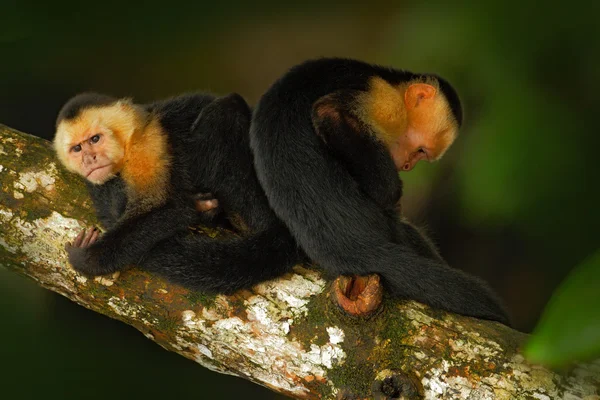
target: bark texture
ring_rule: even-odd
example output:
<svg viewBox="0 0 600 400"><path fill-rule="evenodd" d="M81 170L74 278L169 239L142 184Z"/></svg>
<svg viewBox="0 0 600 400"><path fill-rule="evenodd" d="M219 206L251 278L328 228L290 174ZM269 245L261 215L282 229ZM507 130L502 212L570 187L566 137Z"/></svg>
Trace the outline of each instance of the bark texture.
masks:
<svg viewBox="0 0 600 400"><path fill-rule="evenodd" d="M63 248L82 228L95 223L91 203L81 179L64 171L55 158L49 142L0 126L0 265L36 281L39 285L59 293L85 307L132 325L158 344L215 371L240 376L295 398L316 399L414 399L600 399L600 363L580 364L561 374L526 363L518 351L526 335L499 324L446 313L411 301L395 301L385 297L379 309L367 318L349 316L339 309L329 284L318 271L298 266L295 272L230 296L204 294L190 291L133 267L117 276L88 279L69 269Z"/></svg>

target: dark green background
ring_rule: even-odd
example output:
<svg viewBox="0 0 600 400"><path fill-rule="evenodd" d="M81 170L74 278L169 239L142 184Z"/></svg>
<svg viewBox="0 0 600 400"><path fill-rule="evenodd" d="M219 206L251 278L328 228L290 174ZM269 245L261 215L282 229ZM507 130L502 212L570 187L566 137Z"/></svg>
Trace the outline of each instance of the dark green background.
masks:
<svg viewBox="0 0 600 400"><path fill-rule="evenodd" d="M414 221L426 226L450 263L488 280L506 301L519 330L530 331L555 287L573 267L599 247L598 151L600 140L598 91L600 87L598 7L568 1L562 8L548 4L499 1L470 3L372 1L367 4L336 3L310 0L294 6L280 2L185 3L181 2L0 2L0 123L51 139L55 115L64 101L85 89L132 97L141 102L198 89L224 93L237 91L253 104L270 83L289 67L308 58L320 56L346 56L421 72L436 72L450 80L460 91L466 110L466 124L456 144L437 165L420 165L411 173L402 175L406 182L405 210ZM212 373L153 344L133 329L88 311L0 269L0 393L3 398L55 397L64 399L139 398L275 399L280 397L242 380Z"/></svg>

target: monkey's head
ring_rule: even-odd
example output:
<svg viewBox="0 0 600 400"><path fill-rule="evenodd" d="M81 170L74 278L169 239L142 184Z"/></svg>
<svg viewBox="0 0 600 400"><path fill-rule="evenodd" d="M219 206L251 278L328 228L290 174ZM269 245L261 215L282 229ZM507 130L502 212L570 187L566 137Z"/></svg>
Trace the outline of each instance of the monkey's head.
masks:
<svg viewBox="0 0 600 400"><path fill-rule="evenodd" d="M91 93L85 93L76 96L67 102L60 111L57 119L54 146L59 159L69 170L82 176L92 183L97 184L102 184L119 173L123 167L130 140L133 134L143 123L145 116L143 110L128 100L118 100L108 96Z"/></svg>
<svg viewBox="0 0 600 400"><path fill-rule="evenodd" d="M411 171L419 160L431 161L439 160L458 135L458 130L462 123L462 108L456 91L444 80L434 75L425 75L399 85L394 85L378 77L371 79L369 90L361 100L362 118L373 127L378 136L387 144L398 170Z"/></svg>

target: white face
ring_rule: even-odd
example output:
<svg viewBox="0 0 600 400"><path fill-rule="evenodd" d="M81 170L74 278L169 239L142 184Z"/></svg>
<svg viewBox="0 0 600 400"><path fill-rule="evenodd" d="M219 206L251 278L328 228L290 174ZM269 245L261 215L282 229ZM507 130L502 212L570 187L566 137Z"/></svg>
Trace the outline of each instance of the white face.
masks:
<svg viewBox="0 0 600 400"><path fill-rule="evenodd" d="M440 159L455 139L457 130L456 125L452 117L446 100L431 86L424 84L413 84L406 89L404 106L406 110L407 125L391 144L390 148L397 170L402 171L411 171L419 161L423 160L431 162Z"/></svg>
<svg viewBox="0 0 600 400"><path fill-rule="evenodd" d="M82 110L76 118L61 121L58 125L54 141L54 146L58 157L67 169L84 177L89 181L95 184L102 184L120 172L124 165L125 149L135 131L146 115L139 115L137 110L129 101L119 101L108 106L94 107Z"/></svg>
<svg viewBox="0 0 600 400"><path fill-rule="evenodd" d="M118 173L123 159L124 151L108 129L104 128L97 124L86 127L76 123L63 122L59 125L55 141L59 157L68 169L79 174L94 184L103 184Z"/></svg>
<svg viewBox="0 0 600 400"><path fill-rule="evenodd" d="M101 133L91 133L89 137L74 145L69 150L69 156L75 165L79 164L79 173L92 183L98 184L102 184L115 175L116 162L109 157L106 151L106 144L107 140L106 136Z"/></svg>
<svg viewBox="0 0 600 400"><path fill-rule="evenodd" d="M430 161L434 161L435 146L429 143L427 136L409 126L404 135L399 135L397 140L392 145L390 150L395 164L398 171L411 171L420 160Z"/></svg>
<svg viewBox="0 0 600 400"><path fill-rule="evenodd" d="M456 135L457 127L446 99L438 92L437 88L429 84L418 82L403 84L394 86L380 78L376 78L371 81L371 86L368 92L364 95L358 108L363 111L362 117L366 123L374 128L378 137L387 145L396 167L398 171L411 171L419 161L423 160L431 162L439 159L452 143Z"/></svg>

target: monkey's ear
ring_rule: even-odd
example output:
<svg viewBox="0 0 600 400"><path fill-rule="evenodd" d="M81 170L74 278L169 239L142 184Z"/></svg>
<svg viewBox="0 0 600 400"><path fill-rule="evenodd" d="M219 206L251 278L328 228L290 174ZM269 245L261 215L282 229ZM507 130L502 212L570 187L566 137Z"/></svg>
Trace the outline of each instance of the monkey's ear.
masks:
<svg viewBox="0 0 600 400"><path fill-rule="evenodd" d="M357 133L361 132L360 124L357 118L344 109L344 104L348 104L344 97L338 93L333 93L319 98L313 105L312 114L313 125L317 134L327 143L332 139L331 136L350 132Z"/></svg>
<svg viewBox="0 0 600 400"><path fill-rule="evenodd" d="M407 108L412 109L416 107L420 104L422 100L431 99L435 96L437 91L436 88L430 85L422 83L414 83L407 88L405 92L405 103Z"/></svg>
<svg viewBox="0 0 600 400"><path fill-rule="evenodd" d="M324 123L339 125L345 124L356 131L359 131L359 124L357 119L345 110L350 102L349 98L344 97L344 94L335 92L320 98L313 104L312 115L313 124L317 126Z"/></svg>
<svg viewBox="0 0 600 400"><path fill-rule="evenodd" d="M339 108L337 104L337 99L333 94L329 94L324 96L320 98L313 104L312 115L313 122L316 126L325 120L329 120L333 122L339 122L341 118L341 114Z"/></svg>

